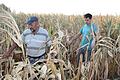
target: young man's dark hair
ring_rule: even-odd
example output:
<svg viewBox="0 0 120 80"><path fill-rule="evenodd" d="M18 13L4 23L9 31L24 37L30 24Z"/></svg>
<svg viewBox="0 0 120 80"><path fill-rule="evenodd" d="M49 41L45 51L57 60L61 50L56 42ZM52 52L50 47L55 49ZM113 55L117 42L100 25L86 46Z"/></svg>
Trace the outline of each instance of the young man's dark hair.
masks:
<svg viewBox="0 0 120 80"><path fill-rule="evenodd" d="M84 15L84 18L87 18L92 19L92 15L89 13L88 13Z"/></svg>

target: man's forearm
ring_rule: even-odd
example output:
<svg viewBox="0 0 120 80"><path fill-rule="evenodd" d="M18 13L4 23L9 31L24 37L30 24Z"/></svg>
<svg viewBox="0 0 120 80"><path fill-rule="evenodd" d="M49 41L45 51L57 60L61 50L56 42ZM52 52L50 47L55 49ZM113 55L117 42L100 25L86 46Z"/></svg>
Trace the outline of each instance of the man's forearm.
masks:
<svg viewBox="0 0 120 80"><path fill-rule="evenodd" d="M14 41L12 45L3 55L2 58L6 58L10 57L13 50L17 47L18 47L16 43Z"/></svg>
<svg viewBox="0 0 120 80"><path fill-rule="evenodd" d="M17 47L17 45L14 41L13 44L9 49L7 52L9 54L11 54L13 50Z"/></svg>

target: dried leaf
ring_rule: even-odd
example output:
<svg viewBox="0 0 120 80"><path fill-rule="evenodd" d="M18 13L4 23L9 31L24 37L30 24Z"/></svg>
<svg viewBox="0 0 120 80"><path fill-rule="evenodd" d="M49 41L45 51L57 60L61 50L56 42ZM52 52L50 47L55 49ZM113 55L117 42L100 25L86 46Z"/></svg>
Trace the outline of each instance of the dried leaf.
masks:
<svg viewBox="0 0 120 80"><path fill-rule="evenodd" d="M113 58L113 54L108 50L108 55Z"/></svg>

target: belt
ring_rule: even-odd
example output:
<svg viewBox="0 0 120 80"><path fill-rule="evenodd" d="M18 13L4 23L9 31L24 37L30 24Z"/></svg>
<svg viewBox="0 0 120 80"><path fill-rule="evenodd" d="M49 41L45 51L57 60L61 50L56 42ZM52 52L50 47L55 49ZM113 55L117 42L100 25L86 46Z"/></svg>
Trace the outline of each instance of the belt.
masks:
<svg viewBox="0 0 120 80"><path fill-rule="evenodd" d="M35 57L28 55L26 55L30 58L34 58L35 59L40 58L46 55L44 54L46 53L42 54L41 56Z"/></svg>

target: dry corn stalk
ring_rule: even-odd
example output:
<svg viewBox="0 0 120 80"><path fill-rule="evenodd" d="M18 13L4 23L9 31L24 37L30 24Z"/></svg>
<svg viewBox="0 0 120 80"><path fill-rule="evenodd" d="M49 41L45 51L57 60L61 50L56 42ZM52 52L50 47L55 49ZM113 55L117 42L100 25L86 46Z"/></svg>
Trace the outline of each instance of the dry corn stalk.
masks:
<svg viewBox="0 0 120 80"><path fill-rule="evenodd" d="M11 36L9 37L13 39L12 40L22 49L23 53L23 56L24 54L25 55L23 46L22 39L20 36L20 31L17 25L15 20L14 19L11 15L11 14L4 10L5 9L0 8L0 23L1 25L0 30L4 31L5 32L9 34L7 35ZM25 57L26 56L24 56L24 57Z"/></svg>

